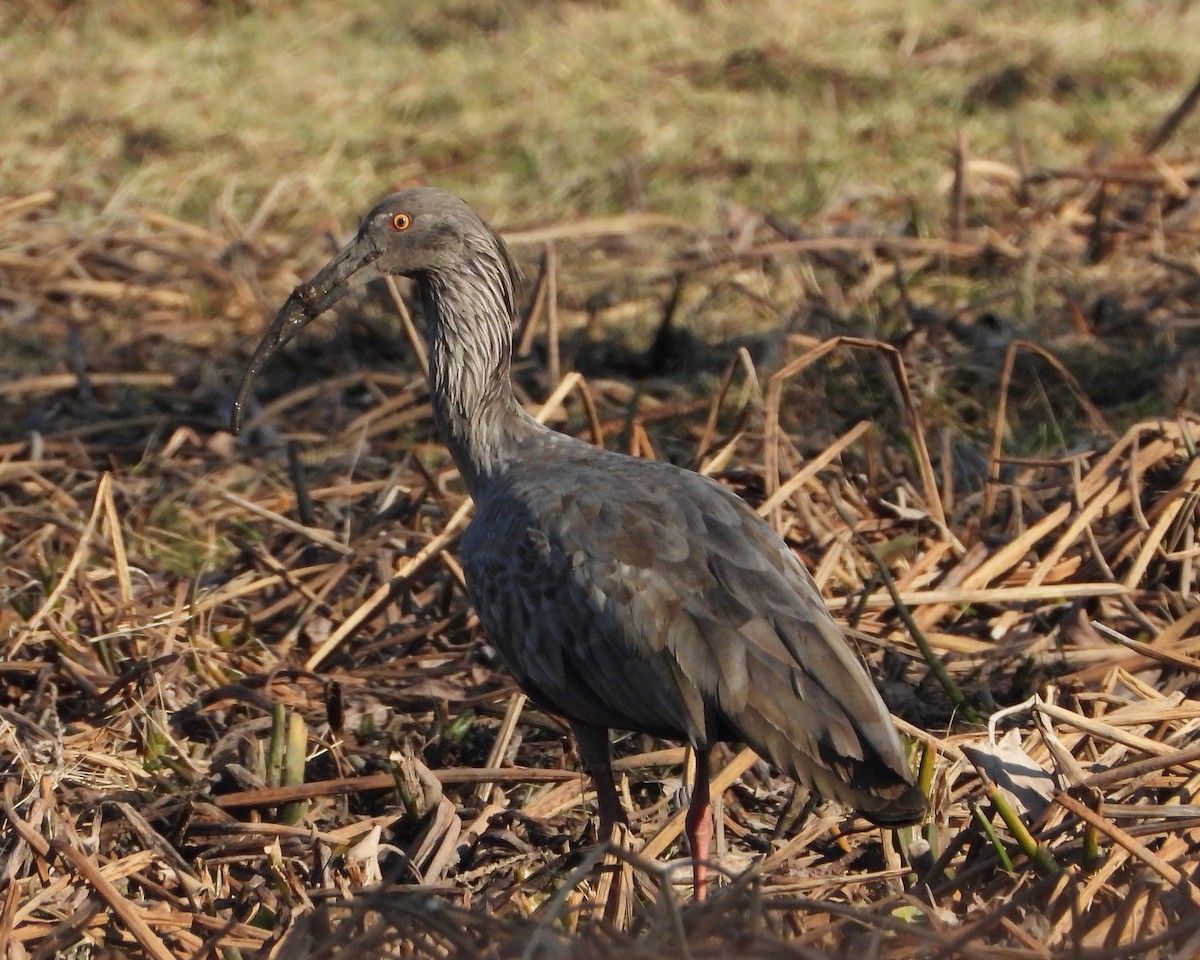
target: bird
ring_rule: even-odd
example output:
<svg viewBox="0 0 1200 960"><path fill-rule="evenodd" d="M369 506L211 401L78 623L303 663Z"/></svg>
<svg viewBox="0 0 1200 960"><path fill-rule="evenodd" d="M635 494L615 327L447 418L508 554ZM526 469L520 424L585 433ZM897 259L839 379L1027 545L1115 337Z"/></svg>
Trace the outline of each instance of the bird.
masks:
<svg viewBox="0 0 1200 960"><path fill-rule="evenodd" d="M460 558L470 602L501 661L533 703L567 720L596 791L600 838L609 839L627 820L611 769L610 729L628 730L691 744L697 767L685 822L695 899L705 898L712 829L709 753L718 742L742 742L808 789L852 808L880 827L919 823L927 809L895 725L864 665L848 644L805 566L777 533L742 498L710 478L666 462L630 457L555 431L531 417L516 399L509 376L520 275L502 237L459 197L428 186L389 195L369 212L354 237L312 279L295 287L250 357L234 404L230 429L238 434L254 379L270 358L304 327L355 288L376 279L403 275L414 280L428 330L430 393L435 424L474 502L475 514L461 539Z"/></svg>

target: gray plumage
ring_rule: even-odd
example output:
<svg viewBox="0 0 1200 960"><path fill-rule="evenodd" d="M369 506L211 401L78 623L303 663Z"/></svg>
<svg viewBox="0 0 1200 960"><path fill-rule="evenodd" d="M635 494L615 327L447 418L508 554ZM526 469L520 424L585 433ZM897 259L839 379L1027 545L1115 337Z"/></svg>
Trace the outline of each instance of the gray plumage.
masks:
<svg viewBox="0 0 1200 960"><path fill-rule="evenodd" d="M835 626L808 574L782 541L741 500L712 480L665 464L606 453L564 437L541 450L535 461L516 464L475 492L477 513L462 542L462 561L472 599L489 636L523 689L546 708L589 726L638 730L703 746L722 740L744 740L786 773L824 794L883 820L910 820L924 803L911 793L909 768L894 729L874 687Z"/></svg>
<svg viewBox="0 0 1200 960"><path fill-rule="evenodd" d="M254 353L235 406L235 431L252 380L272 353L354 286L391 273L415 278L429 327L431 388L436 423L476 503L476 514L462 541L461 558L469 592L484 628L518 683L536 702L570 720L598 788L603 822L621 817L608 767L607 729L622 728L690 741L702 755L717 740L743 740L781 770L830 798L844 802L880 824L912 823L926 810L892 721L863 665L846 644L807 571L773 530L733 493L705 477L670 465L607 452L538 424L517 404L508 381L517 274L503 242L462 200L440 191L420 188L389 196L368 215L355 239L314 279L295 290Z"/></svg>

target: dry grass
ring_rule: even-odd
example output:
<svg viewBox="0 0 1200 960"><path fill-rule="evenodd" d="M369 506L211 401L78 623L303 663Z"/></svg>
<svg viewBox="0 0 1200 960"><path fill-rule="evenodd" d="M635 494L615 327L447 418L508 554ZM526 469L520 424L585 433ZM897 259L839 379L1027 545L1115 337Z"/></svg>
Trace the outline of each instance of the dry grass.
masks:
<svg viewBox="0 0 1200 960"><path fill-rule="evenodd" d="M1118 151L1142 139L1192 80L1200 6L1185 1L1085 3L852 0L757 0L753 3L611 0L607 2L408 2L402 10L368 0L298 0L289 3L17 0L0 7L0 54L11 86L0 102L0 184L60 190L75 216L95 218L94 197L112 212L142 205L217 229L248 220L263 194L282 178L281 213L308 223L363 210L393 185L429 180L474 198L501 225L616 213L636 206L700 221L713 219L722 198L796 214L812 212L837 193L869 202L879 189L904 196L923 212L961 128L978 154L1012 163L1021 150L1035 167L1089 152Z"/></svg>
<svg viewBox="0 0 1200 960"><path fill-rule="evenodd" d="M1200 308L1200 156L1177 152L1192 114L1158 152L1092 156L1094 129L1021 161L972 133L956 161L919 168L871 155L872 195L827 192L839 175L724 207L676 157L644 184L652 209L704 211L708 218L637 214L589 181L567 196L539 188L582 159L544 162L537 177L500 169L482 211L582 214L508 234L531 279L517 379L528 404L557 426L631 452L690 462L746 495L806 559L902 718L934 812L920 830L885 836L831 806L817 806L743 750L721 756L718 855L730 882L702 905L674 885L688 760L678 746L630 736L617 745L623 786L638 816L622 850L590 844L587 789L558 722L531 709L499 668L466 603L453 547L471 508L432 427L425 382L389 292L371 289L295 346L264 379L243 441L225 432L235 377L267 314L330 253L312 197L345 225L391 155L349 129L326 165L299 162L327 132L289 140L245 96L208 114L278 138L261 149L286 167L317 170L308 188L264 171L261 155L213 150L190 181L182 171L205 147L146 158L135 176L102 149L88 169L59 132L81 91L66 83L42 134L62 147L0 158L30 189L0 198L0 809L0 951L23 957L727 957L1168 958L1200 955L1200 709L1195 386ZM270 57L300 52L301 19L195 6L172 45L148 7L125 6L115 53L83 41L103 33L88 4L73 6L42 50L32 42L50 4L29 4L22 35L0 30L40 89L51 61L82 76L122 57L132 75L220 48L231 62L277 27ZM464 45L428 48L495 82L475 44L559 43L564 64L639 30L666 66L697 55L698 14L663 2L638 27L618 5L535 5ZM917 50L959 51L975 66L1022 53L1043 12L948 10L930 48L932 8L908 7ZM1149 51L1174 70L1157 8L1087 10L1078 50L1115 22L1130 23L1112 49ZM1138 82L1113 122L1149 135L1183 93ZM731 6L714 6L713 62L763 42ZM864 2L820 22L877 37L901 15ZM1041 22L1037 80L1080 53ZM443 182L482 180L492 158L469 156ZM202 98L177 97L179 130L199 129ZM461 116L446 137L487 138L481 113ZM1024 124L1071 105L1031 94ZM907 191L940 179L914 220ZM397 179L446 172L423 155ZM233 158L242 166L229 195L214 196ZM352 77L383 62L365 53L347 62ZM98 116L124 101L96 85ZM5 97L0 113L19 125L23 105ZM642 103L624 122L654 126ZM188 220L199 209L216 211L208 229ZM762 20L782 32L783 4ZM93 200L124 184L105 212ZM275 100L281 124L297 111Z"/></svg>
<svg viewBox="0 0 1200 960"><path fill-rule="evenodd" d="M1041 957L1187 956L1200 944L1195 875L1200 825L1195 577L1198 418L1182 412L1113 430L1107 419L1181 398L1152 390L1125 407L1094 406L1054 354L1010 338L978 348L979 313L910 305L909 330L894 341L816 339L814 324L848 327L887 307L901 278L921 272L946 289L971 272L1092 271L1090 249L1114 281L1065 313L1075 339L1058 347L1111 354L1135 338L1186 370L1198 284L1178 245L1194 242L1198 161L1187 158L1123 164L1077 177L1034 177L987 201L990 221L950 239L915 239L859 216L852 232L826 230L837 210L795 226L741 211L723 235L666 229L637 218L554 227L556 271L536 269L525 341L568 365L596 359L606 319L665 297L659 333L646 349L604 354L643 379L567 376L556 391L537 362L519 365L523 389L549 397L541 415L645 455L671 447L748 495L808 560L905 719L935 814L920 832L882 838L830 808L813 808L746 752L726 754L719 859L733 882L708 904L683 906L665 864L679 855L682 750L634 737L620 743L621 769L638 816L626 853L589 847L586 793L557 722L530 709L497 669L465 602L453 548L470 507L431 429L423 374L388 362L390 299L368 293L325 350L267 382L244 445L223 431L236 364L195 306L244 329L323 253L316 237L294 250L265 215L235 243L156 213L122 219L96 235L62 224L50 193L11 198L3 206L11 375L0 391L10 432L0 469L5 550L1 729L6 752L3 840L7 864L0 933L12 956L93 955L92 942L136 956L565 955L793 955ZM780 314L798 286L824 304L748 346L702 346L675 325L736 302ZM976 710L999 721L999 731L964 723L913 642L924 641ZM71 344L64 374L37 370L35 334ZM1072 435L1069 449L1025 453L1037 417ZM715 369L712 391L671 387L677 365ZM1102 191L1109 209L1142 210L1141 221L1088 218ZM880 558L915 629L906 631L871 556ZM1105 327L1096 303L1122 302L1124 323ZM527 258L547 232L511 237ZM551 277L578 277L579 290L551 288ZM572 336L545 338L549 315ZM21 309L39 311L37 327L21 326Z"/></svg>

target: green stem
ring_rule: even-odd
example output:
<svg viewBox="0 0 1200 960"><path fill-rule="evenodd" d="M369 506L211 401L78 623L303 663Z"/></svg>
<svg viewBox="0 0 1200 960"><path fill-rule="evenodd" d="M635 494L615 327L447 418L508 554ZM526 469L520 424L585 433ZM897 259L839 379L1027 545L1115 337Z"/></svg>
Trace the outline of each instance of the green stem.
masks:
<svg viewBox="0 0 1200 960"><path fill-rule="evenodd" d="M1021 851L1033 864L1036 870L1044 876L1055 876L1062 870L1046 846L1038 843L1029 832L1026 826L1003 793L993 782L984 777L983 781L989 799L1009 830Z"/></svg>
<svg viewBox="0 0 1200 960"><path fill-rule="evenodd" d="M958 712L970 723L982 723L983 719L950 675L943 662L934 650L901 598L893 578L882 560L866 537L858 531L842 505L834 501L834 506L876 566L880 576L888 591L896 609L930 669Z"/></svg>
<svg viewBox="0 0 1200 960"><path fill-rule="evenodd" d="M973 810L974 818L989 839L1004 869L1010 873L1014 870L1012 862L1003 844L1000 840L988 818L979 807L975 806Z"/></svg>

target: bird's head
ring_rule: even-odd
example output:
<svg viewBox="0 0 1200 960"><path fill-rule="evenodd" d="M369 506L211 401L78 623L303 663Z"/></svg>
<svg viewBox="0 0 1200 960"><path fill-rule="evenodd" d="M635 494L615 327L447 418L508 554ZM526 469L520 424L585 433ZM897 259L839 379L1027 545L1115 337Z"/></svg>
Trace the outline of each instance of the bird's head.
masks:
<svg viewBox="0 0 1200 960"><path fill-rule="evenodd" d="M466 272L485 284L490 282L509 310L512 306L518 273L502 240L461 198L435 188L417 188L396 193L377 204L364 219L355 237L314 278L296 287L275 318L249 362L234 404L231 428L236 435L240 430L246 401L255 378L269 359L304 327L356 287L392 274L430 280Z"/></svg>

